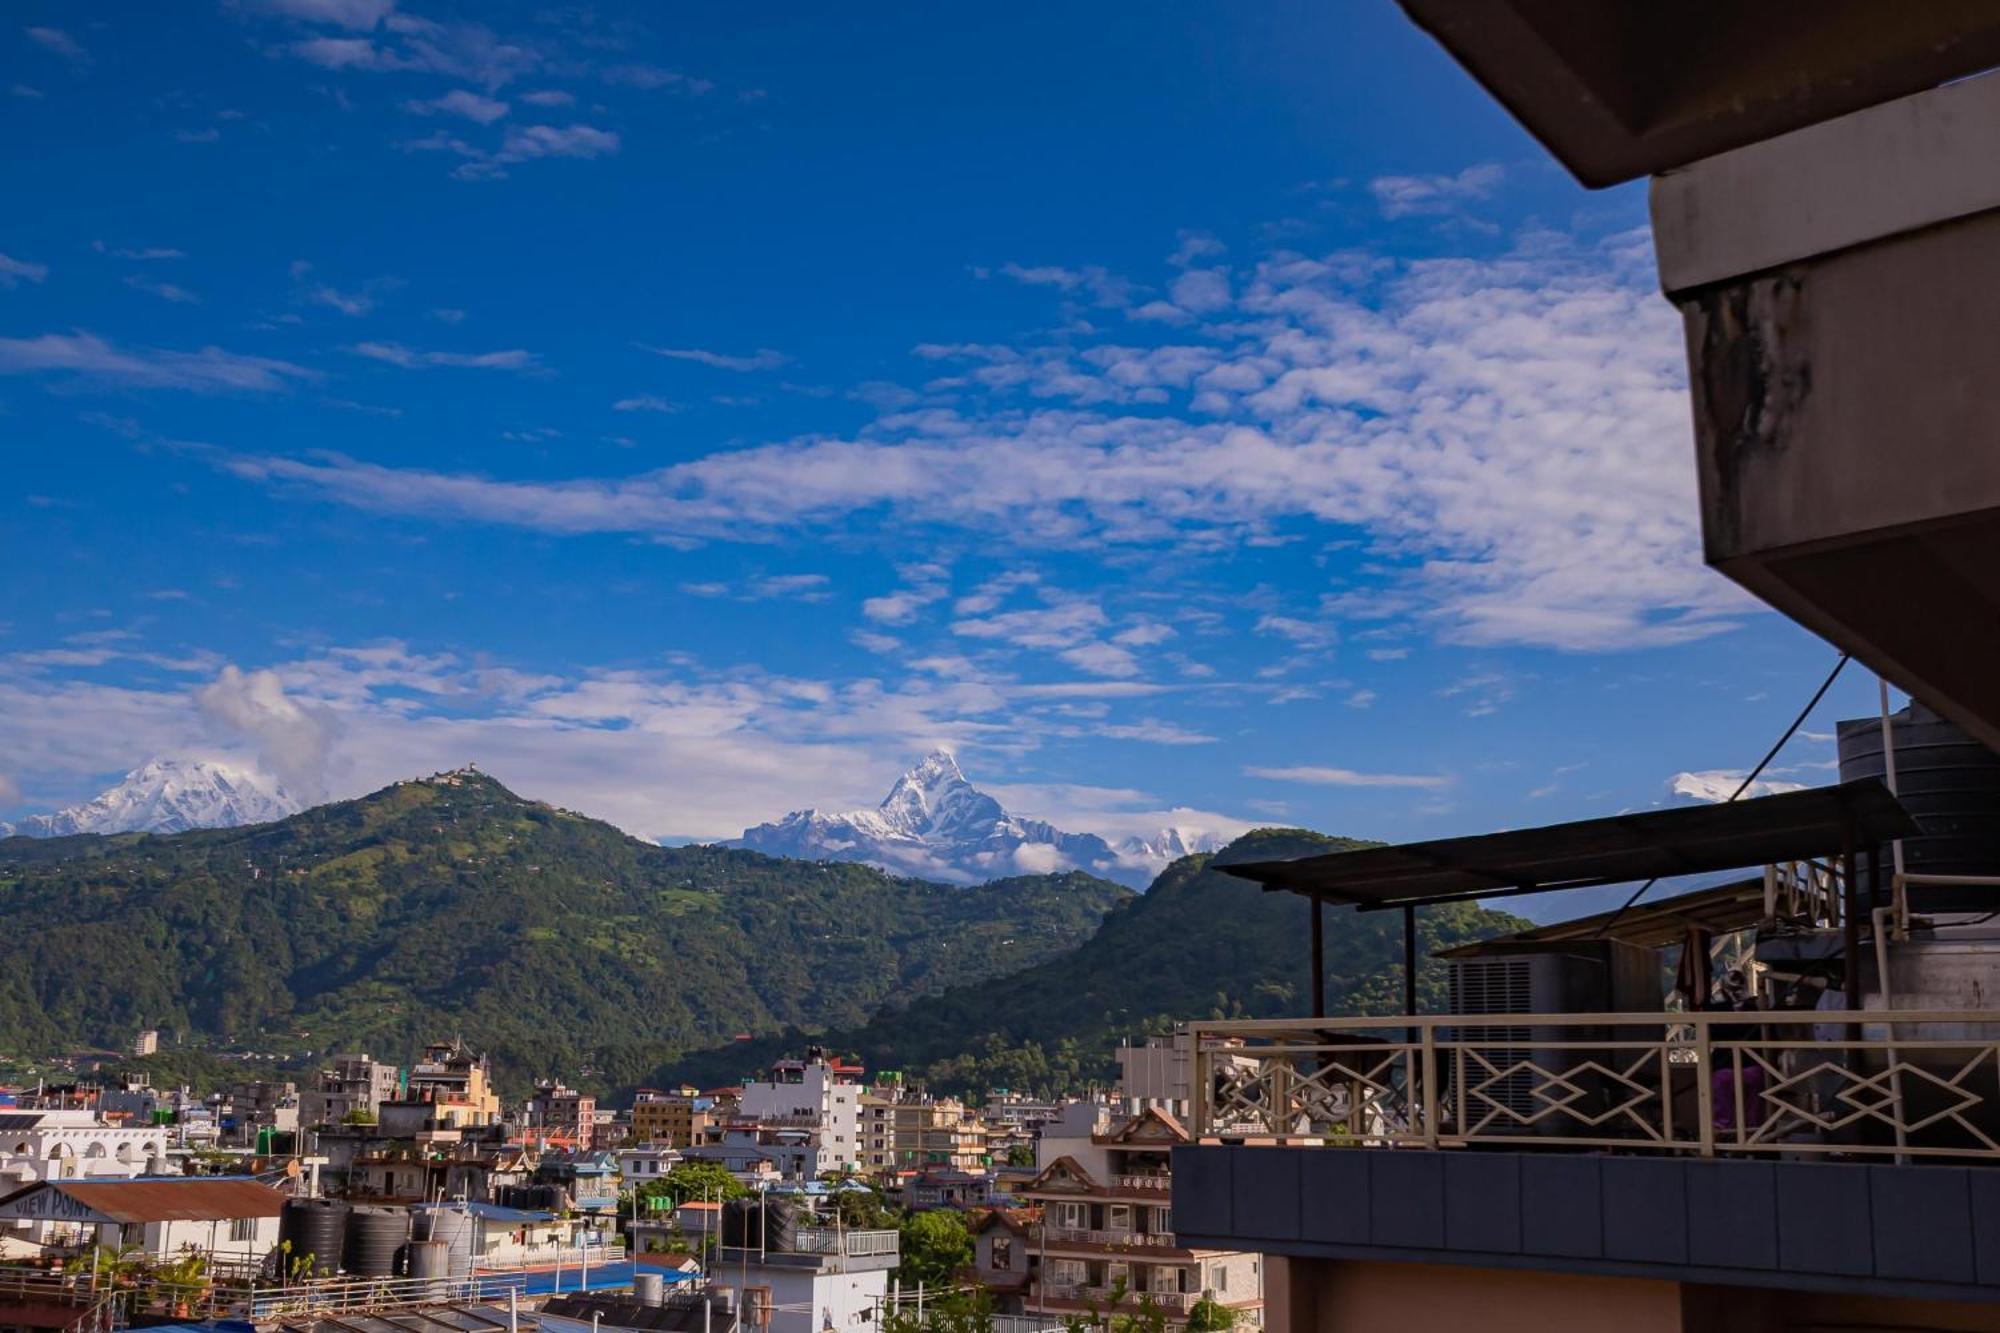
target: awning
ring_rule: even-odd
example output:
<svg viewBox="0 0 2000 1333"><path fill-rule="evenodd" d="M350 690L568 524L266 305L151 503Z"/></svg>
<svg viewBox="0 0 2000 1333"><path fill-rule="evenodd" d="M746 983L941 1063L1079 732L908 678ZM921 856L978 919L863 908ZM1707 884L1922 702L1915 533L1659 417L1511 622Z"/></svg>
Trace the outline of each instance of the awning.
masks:
<svg viewBox="0 0 2000 1333"><path fill-rule="evenodd" d="M1916 835L1919 828L1878 779L1865 780L1714 805L1669 808L1528 829L1327 854L1293 860L1240 863L1217 868L1264 886L1370 910L1613 884L1729 870L1809 859Z"/></svg>

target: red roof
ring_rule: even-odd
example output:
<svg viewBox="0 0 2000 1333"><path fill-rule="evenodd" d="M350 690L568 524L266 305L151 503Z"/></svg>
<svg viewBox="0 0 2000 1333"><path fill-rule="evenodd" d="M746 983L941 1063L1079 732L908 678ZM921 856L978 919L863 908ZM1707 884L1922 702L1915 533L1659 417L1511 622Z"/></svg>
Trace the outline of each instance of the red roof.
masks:
<svg viewBox="0 0 2000 1333"><path fill-rule="evenodd" d="M206 1221L279 1216L288 1196L253 1180L190 1177L183 1179L142 1179L111 1181L53 1181L37 1183L0 1198L0 1205L6 1205L43 1189L61 1194L115 1222L129 1224L163 1221Z"/></svg>

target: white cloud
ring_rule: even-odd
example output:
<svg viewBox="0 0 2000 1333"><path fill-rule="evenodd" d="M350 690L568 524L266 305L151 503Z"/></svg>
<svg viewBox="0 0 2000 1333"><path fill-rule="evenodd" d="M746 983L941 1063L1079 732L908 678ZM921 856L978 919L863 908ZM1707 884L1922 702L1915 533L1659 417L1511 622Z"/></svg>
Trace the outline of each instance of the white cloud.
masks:
<svg viewBox="0 0 2000 1333"><path fill-rule="evenodd" d="M565 127L543 125L512 127L505 134L498 160L508 162L550 157L593 158L616 153L621 145L618 133L582 124L573 124Z"/></svg>
<svg viewBox="0 0 2000 1333"><path fill-rule="evenodd" d="M324 24L360 31L372 30L395 9L396 0L236 0L245 7L271 15Z"/></svg>
<svg viewBox="0 0 2000 1333"><path fill-rule="evenodd" d="M1468 167L1455 174L1415 175L1387 175L1373 180L1368 184L1384 217L1391 219L1421 215L1440 215L1455 212L1466 204L1489 198L1504 180L1504 169L1497 164L1489 163Z"/></svg>
<svg viewBox="0 0 2000 1333"><path fill-rule="evenodd" d="M1449 786L1451 779L1446 776L1374 773L1361 772L1345 768L1308 766L1286 767L1253 767L1242 769L1246 776L1274 781L1348 787L1404 788L1432 789Z"/></svg>
<svg viewBox="0 0 2000 1333"><path fill-rule="evenodd" d="M1326 646L1338 637L1330 626L1294 617L1275 614L1265 614L1260 617L1253 627L1257 633L1282 637L1302 647L1316 648Z"/></svg>
<svg viewBox="0 0 2000 1333"><path fill-rule="evenodd" d="M1686 642L1724 631L1755 603L1700 563L1679 329L1672 309L1657 296L1643 246L1626 236L1591 246L1536 233L1497 258L1425 260L1390 266L1276 253L1253 267L1236 292L1230 316L1178 346L1134 348L1073 334L1042 349L931 343L913 349L920 361L953 361L996 402L896 409L850 439L820 434L732 449L636 476L514 481L395 469L338 458L226 460L239 474L300 484L364 508L511 523L553 532L637 532L687 539L750 540L841 525L862 513L887 526L946 527L1031 548L1213 552L1277 541L1306 524L1360 535L1373 573L1325 602L1319 621L1277 616L1265 629L1384 617L1462 644L1536 644L1585 652ZM727 369L769 368L778 357L663 348L663 353ZM1058 291L1069 278L1023 270Z"/></svg>
<svg viewBox="0 0 2000 1333"><path fill-rule="evenodd" d="M485 126L506 116L510 108L507 102L478 94L467 90L457 89L428 100L410 100L403 103L403 108L412 114L425 115L440 114L456 116Z"/></svg>
<svg viewBox="0 0 2000 1333"><path fill-rule="evenodd" d="M695 362L713 368L741 372L761 371L777 368L789 363L790 357L772 349L761 349L750 355L734 355L696 348L647 347L648 351L665 358Z"/></svg>
<svg viewBox="0 0 2000 1333"><path fill-rule="evenodd" d="M540 369L539 359L535 353L519 349L510 349L481 353L468 353L415 349L399 343L370 341L357 344L348 349L355 354L408 369L431 367L489 369L527 372Z"/></svg>
<svg viewBox="0 0 2000 1333"><path fill-rule="evenodd" d="M391 11L382 17L380 35L369 37L316 36L291 42L283 49L299 59L333 71L381 73L429 72L468 82L492 91L539 67L544 59L531 45L502 38L478 23L443 23Z"/></svg>
<svg viewBox="0 0 2000 1333"><path fill-rule="evenodd" d="M1675 797L1698 803L1722 803L1728 801L1747 775L1745 770L1706 770L1677 772L1668 782L1669 789ZM1804 790L1806 784L1770 778L1760 778L1744 791L1741 799Z"/></svg>
<svg viewBox="0 0 2000 1333"><path fill-rule="evenodd" d="M200 297L190 290L173 283L148 281L135 275L126 277L126 285L136 290L143 291L172 303L200 304Z"/></svg>
<svg viewBox="0 0 2000 1333"><path fill-rule="evenodd" d="M278 674L270 670L243 671L231 664L194 696L201 714L236 738L252 743L265 770L308 799L324 794L327 757L337 726L328 710L302 703L288 695Z"/></svg>
<svg viewBox="0 0 2000 1333"><path fill-rule="evenodd" d="M519 100L525 104L543 107L568 106L575 102L574 96L566 91L550 89L526 92L519 95Z"/></svg>
<svg viewBox="0 0 2000 1333"><path fill-rule="evenodd" d="M639 411L670 414L680 411L679 406L666 398L652 394L640 394L615 401L613 405L614 410L624 412Z"/></svg>
<svg viewBox="0 0 2000 1333"><path fill-rule="evenodd" d="M75 62L81 63L89 60L88 53L75 38L62 29L44 26L30 26L22 30L29 39L44 48Z"/></svg>
<svg viewBox="0 0 2000 1333"><path fill-rule="evenodd" d="M41 284L46 278L49 270L46 265L14 258L4 253L0 253L0 289L12 289L22 281Z"/></svg>
<svg viewBox="0 0 2000 1333"><path fill-rule="evenodd" d="M1056 655L1062 660L1092 675L1119 678L1137 676L1141 670L1138 659L1129 648L1112 643L1092 642L1060 650Z"/></svg>
<svg viewBox="0 0 2000 1333"><path fill-rule="evenodd" d="M80 380L136 388L167 388L197 391L279 392L289 388L292 381L318 379L318 373L283 360L236 354L212 346L189 352L154 349L122 349L84 330L68 334L49 334L23 339L0 338L0 374L38 373L70 376Z"/></svg>
<svg viewBox="0 0 2000 1333"><path fill-rule="evenodd" d="M1344 701L1345 705L1351 708L1364 709L1371 707L1378 697L1377 692L1371 689L1364 688L1354 691Z"/></svg>

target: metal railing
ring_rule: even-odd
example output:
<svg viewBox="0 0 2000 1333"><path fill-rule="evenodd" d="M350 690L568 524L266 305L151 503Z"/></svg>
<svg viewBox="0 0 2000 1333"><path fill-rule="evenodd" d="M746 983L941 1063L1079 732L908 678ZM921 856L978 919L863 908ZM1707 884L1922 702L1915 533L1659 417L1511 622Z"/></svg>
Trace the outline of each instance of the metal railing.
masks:
<svg viewBox="0 0 2000 1333"><path fill-rule="evenodd" d="M509 1289L525 1290L526 1276L483 1275L427 1278L356 1277L289 1283L210 1281L164 1282L149 1274L126 1275L78 1273L67 1274L42 1268L0 1268L0 1300L32 1300L90 1307L85 1321L92 1330L122 1327L135 1315L259 1320L287 1314L363 1312L442 1302L477 1303L506 1299Z"/></svg>
<svg viewBox="0 0 2000 1333"><path fill-rule="evenodd" d="M1163 1194L1169 1193L1171 1189L1171 1178L1167 1172L1137 1174L1113 1174L1110 1178L1111 1186L1118 1188L1157 1191Z"/></svg>
<svg viewBox="0 0 2000 1333"><path fill-rule="evenodd" d="M1397 1146L1526 1145L1720 1155L1827 1154L2000 1160L2000 1011L1864 1012L1752 1012L1737 1013L1504 1014L1189 1023L1194 1043L1194 1132L1203 1138L1233 1137L1295 1145Z"/></svg>
<svg viewBox="0 0 2000 1333"><path fill-rule="evenodd" d="M1085 1303L1107 1306L1116 1302L1120 1307L1141 1305L1148 1297L1155 1304L1168 1311L1186 1313L1201 1299L1198 1294L1170 1291L1148 1291L1136 1288L1120 1288L1107 1285L1043 1282L1040 1294L1047 1299Z"/></svg>
<svg viewBox="0 0 2000 1333"><path fill-rule="evenodd" d="M1085 1244L1140 1248L1176 1248L1175 1238L1169 1233L1150 1233L1131 1230L1112 1230L1047 1227L1042 1233L1047 1244Z"/></svg>
<svg viewBox="0 0 2000 1333"><path fill-rule="evenodd" d="M896 1257L899 1253L900 1234L894 1230L852 1230L823 1228L798 1228L792 1252L821 1255L845 1255L851 1257Z"/></svg>

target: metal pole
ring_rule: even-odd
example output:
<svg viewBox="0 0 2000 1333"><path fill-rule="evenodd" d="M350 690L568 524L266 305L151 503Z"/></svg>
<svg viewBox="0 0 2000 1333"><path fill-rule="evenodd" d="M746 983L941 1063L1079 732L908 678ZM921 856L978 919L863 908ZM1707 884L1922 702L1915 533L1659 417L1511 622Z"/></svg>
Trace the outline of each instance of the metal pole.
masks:
<svg viewBox="0 0 2000 1333"><path fill-rule="evenodd" d="M1311 992L1313 1017L1325 1017L1325 973L1323 955L1323 923L1324 897L1315 891L1311 897L1311 961L1312 967Z"/></svg>
<svg viewBox="0 0 2000 1333"><path fill-rule="evenodd" d="M1859 977L1860 915L1854 830L1851 816L1843 819L1842 834L1842 870L1844 882L1843 931L1844 965L1847 1009L1854 1012L1862 1008Z"/></svg>
<svg viewBox="0 0 2000 1333"><path fill-rule="evenodd" d="M1416 985L1416 945L1415 906L1407 903L1403 908L1403 972L1404 1014L1412 1017L1417 1012Z"/></svg>

